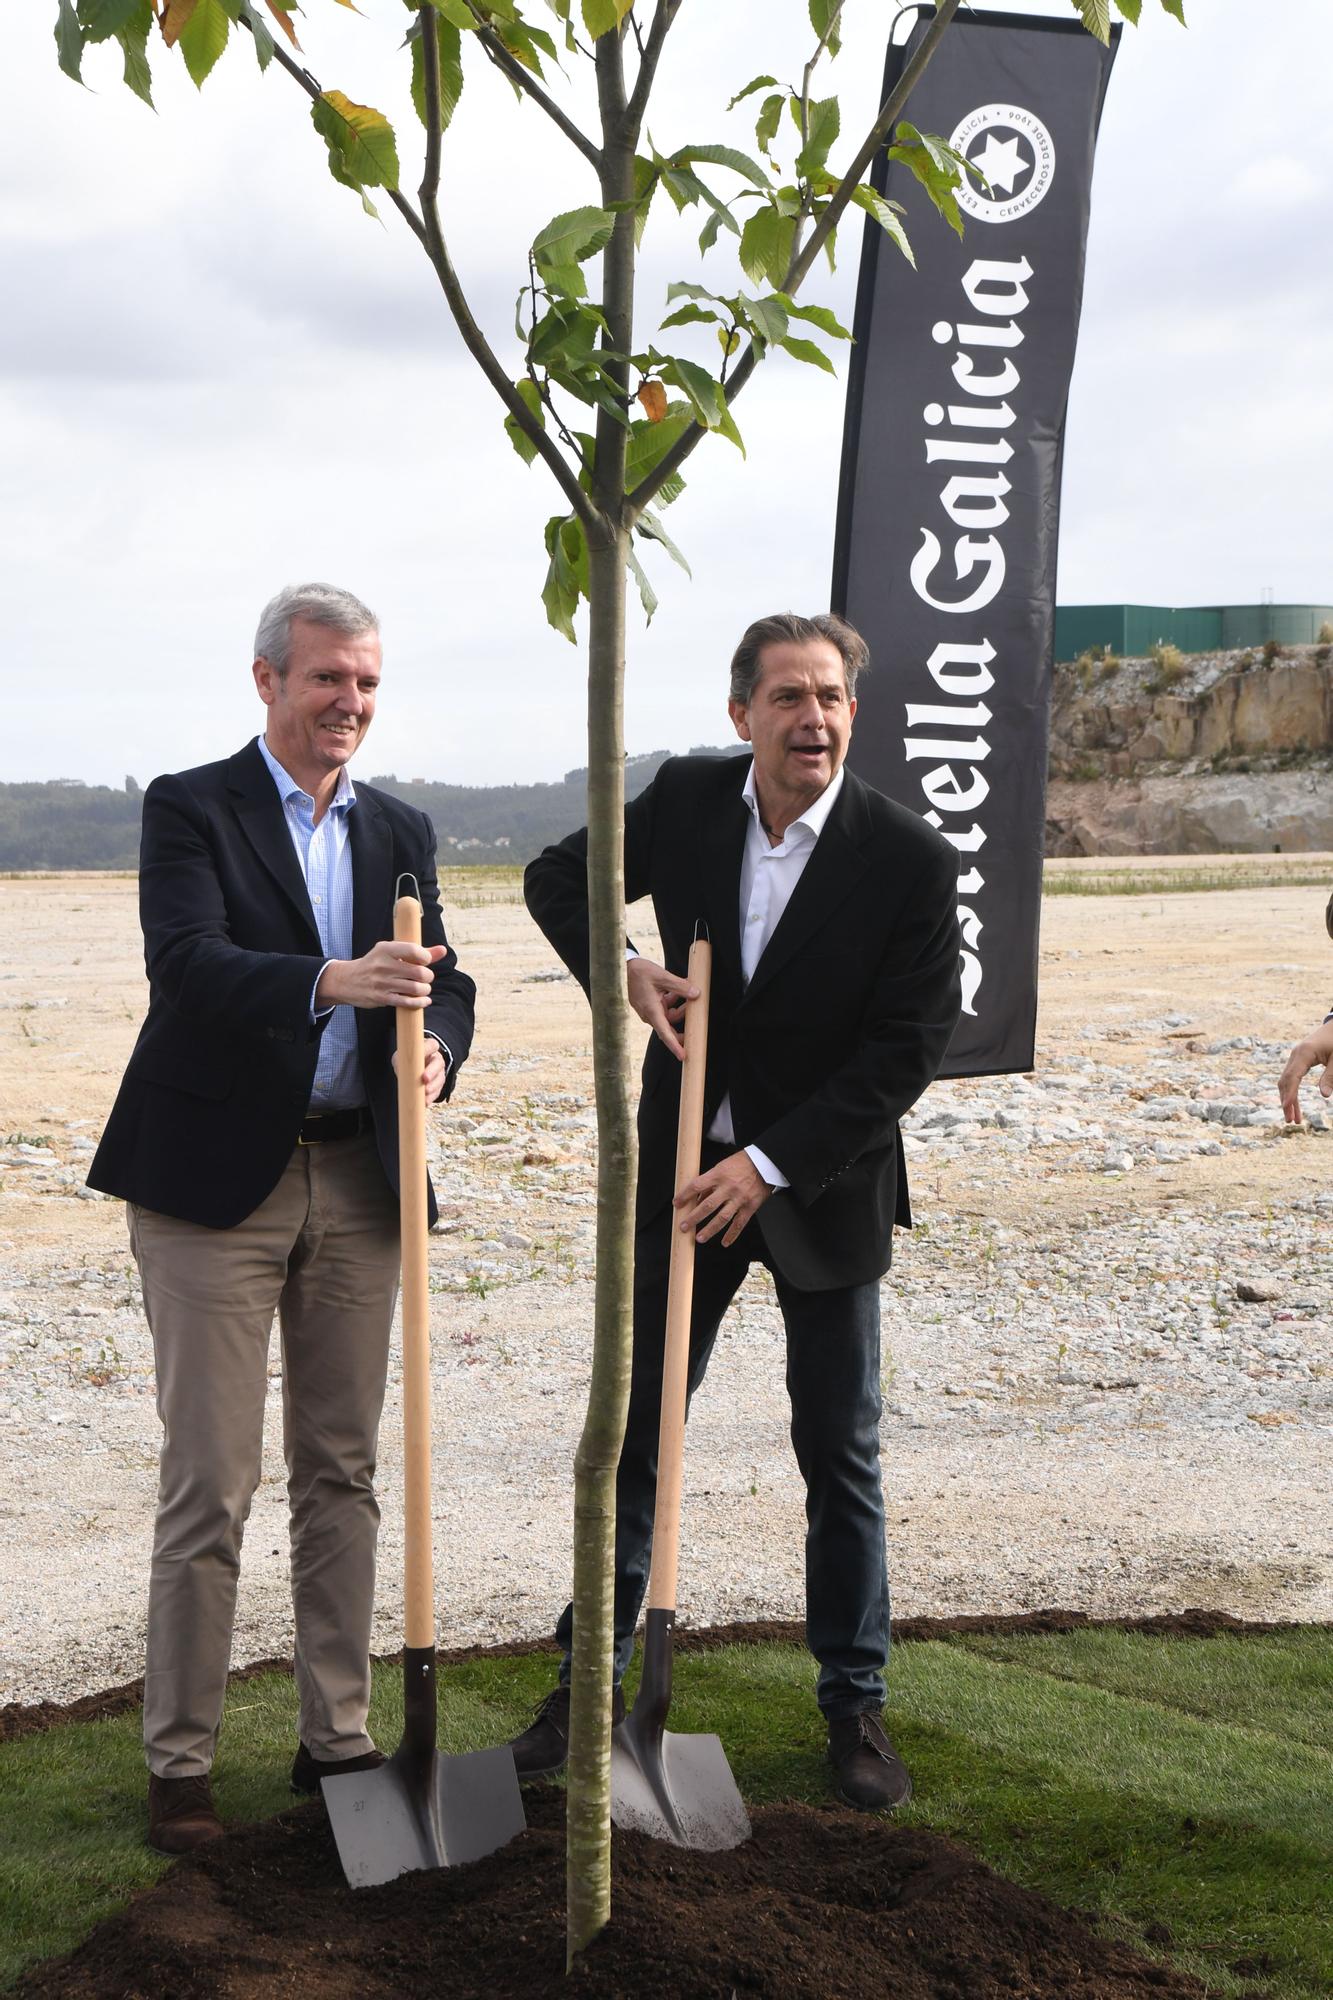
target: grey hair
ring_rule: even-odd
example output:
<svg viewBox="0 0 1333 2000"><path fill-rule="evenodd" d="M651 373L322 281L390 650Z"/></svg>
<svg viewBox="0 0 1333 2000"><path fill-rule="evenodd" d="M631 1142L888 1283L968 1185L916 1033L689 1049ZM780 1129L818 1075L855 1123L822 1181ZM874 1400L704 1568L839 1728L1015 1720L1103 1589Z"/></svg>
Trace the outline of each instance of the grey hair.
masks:
<svg viewBox="0 0 1333 2000"><path fill-rule="evenodd" d="M729 695L732 702L742 706L750 705L761 670L761 653L767 645L786 642L806 644L821 640L831 643L842 658L849 697L854 695L857 676L869 668L869 650L863 638L849 623L832 613L806 617L793 613L779 613L760 618L748 627L732 658Z"/></svg>
<svg viewBox="0 0 1333 2000"><path fill-rule="evenodd" d="M362 601L346 590L319 582L285 586L271 599L262 612L254 640L254 659L266 659L281 679L286 677L290 654L292 621L300 618L350 637L380 630L378 618Z"/></svg>

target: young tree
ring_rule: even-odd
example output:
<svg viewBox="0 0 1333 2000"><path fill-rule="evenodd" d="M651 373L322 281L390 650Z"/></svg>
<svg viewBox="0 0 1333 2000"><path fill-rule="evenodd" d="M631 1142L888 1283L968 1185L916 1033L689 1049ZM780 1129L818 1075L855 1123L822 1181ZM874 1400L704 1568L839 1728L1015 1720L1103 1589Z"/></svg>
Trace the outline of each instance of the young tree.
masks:
<svg viewBox="0 0 1333 2000"><path fill-rule="evenodd" d="M732 405L772 349L833 373L821 342L850 337L828 308L797 297L823 254L832 265L837 228L850 206L866 212L912 260L899 206L878 196L866 178L882 146L915 175L947 224L962 232L955 192L966 164L940 139L917 131L901 114L960 2L940 0L918 49L842 171L830 166L842 124L837 97L816 95L817 71L838 55L844 0L807 0L814 46L797 82L757 74L730 101L759 100L753 154L722 143L687 143L664 155L643 136L653 84L682 0L611 0L547 0L554 37L513 0L407 0L412 99L424 129L424 166L415 202L402 188L397 137L380 111L319 84L294 56L296 0L56 0L59 67L78 81L86 47L114 40L122 52L125 84L151 105L150 43L177 52L200 87L239 29L247 30L262 72L275 62L307 98L334 177L375 214L370 190L383 190L430 263L463 342L502 403L509 442L528 463L541 459L563 501L546 525L543 597L549 622L574 642L578 604L588 602L588 863L598 1160L595 1311L591 1387L575 1468L574 1644L568 1797L568 1960L607 1922L610 1906L609 1762L614 1486L628 1402L635 1139L627 1088L628 1025L624 991L623 704L627 578L632 575L648 618L657 603L639 554L651 542L686 566L657 513L683 491L682 466L710 432L743 449ZM439 218L444 139L469 68L484 58L553 123L593 176L593 199L552 219L528 245L516 316L517 368L504 365L469 308ZM639 246L655 200L702 215L701 257L731 235L746 285L674 282L658 338L688 325L714 329L721 354L716 366L635 336L635 280ZM553 91L550 70L564 71L558 45L593 87L589 130ZM1091 32L1108 39L1111 0L1070 0ZM1136 23L1143 0L1114 0L1120 15ZM600 285L592 302L590 267L600 257ZM1183 0L1160 0L1181 20Z"/></svg>

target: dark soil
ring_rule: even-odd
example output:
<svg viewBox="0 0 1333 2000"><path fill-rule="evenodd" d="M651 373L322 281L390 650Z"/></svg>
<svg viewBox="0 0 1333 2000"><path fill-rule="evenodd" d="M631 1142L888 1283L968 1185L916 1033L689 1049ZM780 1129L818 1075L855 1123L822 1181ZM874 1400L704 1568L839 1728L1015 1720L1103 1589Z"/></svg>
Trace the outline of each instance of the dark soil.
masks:
<svg viewBox="0 0 1333 2000"><path fill-rule="evenodd" d="M906 1619L894 1622L894 1644L946 1639L964 1634L1031 1635L1110 1629L1163 1637L1211 1638L1220 1634L1262 1636L1298 1628L1294 1625L1243 1621L1222 1612L1193 1609L1135 1619L1095 1620L1078 1611L1055 1608L1020 1614ZM49 1701L0 1705L0 1743L68 1723L102 1720L135 1710L142 1704L143 1682L139 1679L62 1704ZM805 1626L799 1621L766 1620L697 1629L675 1627L672 1645L677 1652L714 1649L732 1644L805 1643ZM440 1664L461 1663L485 1657L512 1657L556 1650L550 1641L528 1641L439 1651ZM228 1684L234 1686L263 1673L292 1673L291 1659L270 1658L233 1670Z"/></svg>
<svg viewBox="0 0 1333 2000"><path fill-rule="evenodd" d="M615 1836L613 1921L568 1979L563 1964L564 1840L562 1793L546 1790L528 1794L529 1830L503 1851L473 1866L404 1877L377 1890L348 1890L321 1806L306 1806L229 1835L181 1863L66 1958L37 1967L16 1989L21 1996L84 2000L386 2000L391 1996L452 2000L725 2000L981 2000L1204 2000L1200 1982L1096 1936L1080 1918L1001 1878L962 1848L918 1829L899 1829L837 1807L771 1806L755 1812L753 1839L721 1856L687 1852L635 1835Z"/></svg>

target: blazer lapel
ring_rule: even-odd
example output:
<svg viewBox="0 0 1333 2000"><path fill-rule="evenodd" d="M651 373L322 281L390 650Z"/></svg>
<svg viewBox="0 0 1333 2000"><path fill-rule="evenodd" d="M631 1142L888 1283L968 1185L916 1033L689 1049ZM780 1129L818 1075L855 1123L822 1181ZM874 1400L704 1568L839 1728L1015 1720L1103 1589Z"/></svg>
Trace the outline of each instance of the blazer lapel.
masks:
<svg viewBox="0 0 1333 2000"><path fill-rule="evenodd" d="M259 861L280 887L309 936L311 953L322 950L306 885L294 850L281 799L271 774L254 742L229 761L228 784L240 824Z"/></svg>
<svg viewBox="0 0 1333 2000"><path fill-rule="evenodd" d="M848 771L838 797L796 887L759 960L747 990L747 998L753 997L833 916L863 876L867 865L860 848L870 828L858 780Z"/></svg>
<svg viewBox="0 0 1333 2000"><path fill-rule="evenodd" d="M390 878L392 867L392 841L388 824L377 802L361 788L348 815L353 887L353 952L362 957L378 940L392 935L392 908L395 886Z"/></svg>
<svg viewBox="0 0 1333 2000"><path fill-rule="evenodd" d="M749 761L739 756L730 761L737 767L734 788L727 789L720 811L701 817L698 838L701 866L699 878L705 907L700 913L707 920L713 953L714 977L739 989L741 977L739 896L741 867L751 817L742 796Z"/></svg>

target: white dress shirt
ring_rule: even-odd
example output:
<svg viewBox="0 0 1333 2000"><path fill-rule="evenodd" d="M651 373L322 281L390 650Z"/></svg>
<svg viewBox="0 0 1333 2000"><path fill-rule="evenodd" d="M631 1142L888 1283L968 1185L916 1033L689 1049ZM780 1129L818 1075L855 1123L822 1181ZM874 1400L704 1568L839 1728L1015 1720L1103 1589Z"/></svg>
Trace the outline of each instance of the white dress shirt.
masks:
<svg viewBox="0 0 1333 2000"><path fill-rule="evenodd" d="M325 960L311 988L310 1022L331 1015L321 1040L309 1105L312 1114L363 1107L367 1100L360 1068L354 1007L347 1003L316 1010L315 997L319 981L330 962L353 958L353 887L348 818L356 803L355 789L346 768L341 768L333 800L317 825L314 819L314 801L275 758L262 734L256 742L281 798L288 830L309 898ZM453 1057L444 1040L428 1028L426 1036L437 1043L449 1068Z"/></svg>
<svg viewBox="0 0 1333 2000"><path fill-rule="evenodd" d="M842 787L845 773L841 767L823 793L787 828L781 841L774 847L760 823L753 761L741 795L750 815L740 875L739 908L741 971L746 987L797 886ZM749 1144L744 1150L770 1188L784 1188L790 1184L775 1163L757 1147ZM706 1136L717 1143L734 1144L735 1134L729 1095L721 1103Z"/></svg>
<svg viewBox="0 0 1333 2000"><path fill-rule="evenodd" d="M317 825L314 820L314 801L275 758L262 735L257 745L281 797L288 831L307 890L326 965L334 959L347 960L353 956L353 890L348 820L357 799L347 768L340 769L334 797ZM360 1107L367 1102L360 1069L354 1008L345 1004L326 1011L332 1014L321 1039L309 1105L315 1113ZM318 1018L313 999L323 965L311 991L310 1019Z"/></svg>

